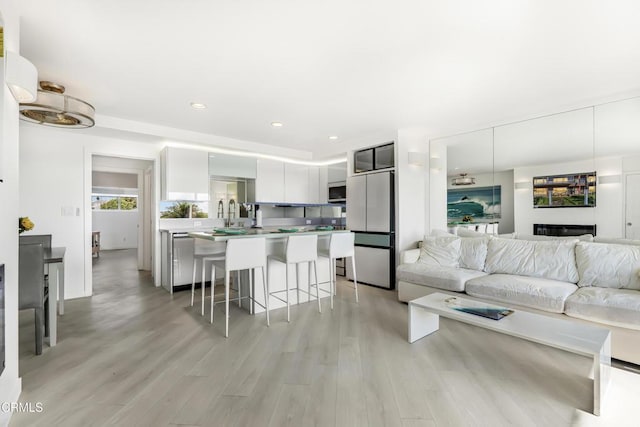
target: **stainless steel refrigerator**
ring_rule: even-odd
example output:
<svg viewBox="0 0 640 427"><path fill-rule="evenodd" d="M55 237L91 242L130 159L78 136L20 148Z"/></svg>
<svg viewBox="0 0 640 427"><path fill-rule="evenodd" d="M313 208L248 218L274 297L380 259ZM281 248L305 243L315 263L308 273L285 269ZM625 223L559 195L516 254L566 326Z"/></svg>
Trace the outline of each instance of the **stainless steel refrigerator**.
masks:
<svg viewBox="0 0 640 427"><path fill-rule="evenodd" d="M347 228L355 233L355 250L356 270L358 283L363 283L393 290L395 286L395 220L394 171L355 175L347 179L347 195L346 222ZM346 262L348 279L353 280L353 273L350 262Z"/></svg>

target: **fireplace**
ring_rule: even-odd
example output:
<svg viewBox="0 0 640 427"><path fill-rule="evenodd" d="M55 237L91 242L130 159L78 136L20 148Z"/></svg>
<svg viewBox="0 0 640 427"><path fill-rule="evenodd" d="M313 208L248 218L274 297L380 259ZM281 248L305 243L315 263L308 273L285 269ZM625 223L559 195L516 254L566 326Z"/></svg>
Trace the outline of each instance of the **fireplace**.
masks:
<svg viewBox="0 0 640 427"><path fill-rule="evenodd" d="M4 269L4 263L0 267L0 375L4 371L6 358L5 351L5 292Z"/></svg>
<svg viewBox="0 0 640 427"><path fill-rule="evenodd" d="M590 234L594 236L596 235L596 225L580 225L558 224L533 224L533 235L560 236L577 236L585 234Z"/></svg>

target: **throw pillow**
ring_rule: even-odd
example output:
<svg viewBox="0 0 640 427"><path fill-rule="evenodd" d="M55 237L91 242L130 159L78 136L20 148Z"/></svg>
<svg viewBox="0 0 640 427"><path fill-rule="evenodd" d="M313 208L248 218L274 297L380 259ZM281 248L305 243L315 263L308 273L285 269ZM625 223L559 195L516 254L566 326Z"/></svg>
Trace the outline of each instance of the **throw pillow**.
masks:
<svg viewBox="0 0 640 427"><path fill-rule="evenodd" d="M462 237L461 239L460 260L460 267L474 270L483 271L487 254L487 250L489 239L489 237L475 238Z"/></svg>
<svg viewBox="0 0 640 427"><path fill-rule="evenodd" d="M578 287L592 286L606 288L622 288L640 290L640 278L638 274L640 267L640 247L633 245L625 245L601 243L579 242L576 247L576 261L580 278Z"/></svg>
<svg viewBox="0 0 640 427"><path fill-rule="evenodd" d="M428 265L451 267L458 267L459 264L461 239L456 236L443 236L437 237L429 236L431 237L426 237L421 248L420 256L417 262Z"/></svg>

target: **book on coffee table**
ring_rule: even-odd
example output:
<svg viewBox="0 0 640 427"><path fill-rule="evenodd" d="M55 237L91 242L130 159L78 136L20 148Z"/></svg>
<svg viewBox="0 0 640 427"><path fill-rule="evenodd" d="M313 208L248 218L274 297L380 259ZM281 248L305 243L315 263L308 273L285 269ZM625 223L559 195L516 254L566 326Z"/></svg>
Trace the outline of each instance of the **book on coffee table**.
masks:
<svg viewBox="0 0 640 427"><path fill-rule="evenodd" d="M462 307L454 307L454 309L458 311L476 315L488 318L495 320L499 320L513 313L513 310L506 309L484 308Z"/></svg>
<svg viewBox="0 0 640 427"><path fill-rule="evenodd" d="M455 297L450 297L445 300L446 305L454 310L475 315L484 317L495 320L499 320L513 313L514 311L510 309L492 306L488 307L481 303L476 303L466 300L464 302L459 300Z"/></svg>

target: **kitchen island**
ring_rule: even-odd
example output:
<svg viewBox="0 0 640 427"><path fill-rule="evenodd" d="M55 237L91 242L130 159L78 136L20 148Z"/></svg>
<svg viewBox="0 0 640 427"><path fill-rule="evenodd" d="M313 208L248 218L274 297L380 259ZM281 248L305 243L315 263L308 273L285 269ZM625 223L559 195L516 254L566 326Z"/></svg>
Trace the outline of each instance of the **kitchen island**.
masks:
<svg viewBox="0 0 640 427"><path fill-rule="evenodd" d="M244 234L231 234L220 232L193 231L188 233L188 237L216 242L224 242L231 239L252 238L262 237L266 239L267 255L284 252L287 237L294 235L318 235L318 249L328 249L330 237L333 233L350 233L350 230L318 230L301 228L298 232L284 232L277 229L250 229ZM285 276L285 265L278 263L274 263L268 268L270 292L282 291L286 289ZM320 285L320 298L328 297L330 286L329 281L330 275L328 258L318 258L317 266ZM254 278L255 296L256 301L264 305L265 301L261 274L255 274ZM307 264L301 264L299 273L300 281L298 286L306 291L308 283L308 268ZM296 265L289 265L289 272L290 287L295 287ZM248 295L248 276L246 272L241 279L243 295ZM277 309L287 305L273 297L270 301L270 309ZM297 292L293 291L289 294L291 305L297 304ZM300 292L300 303L309 301L309 296L304 292ZM264 311L257 303L253 309L253 313L259 313ZM217 271L216 276L219 282L224 276L223 271ZM248 301L243 299L243 306L248 309Z"/></svg>

